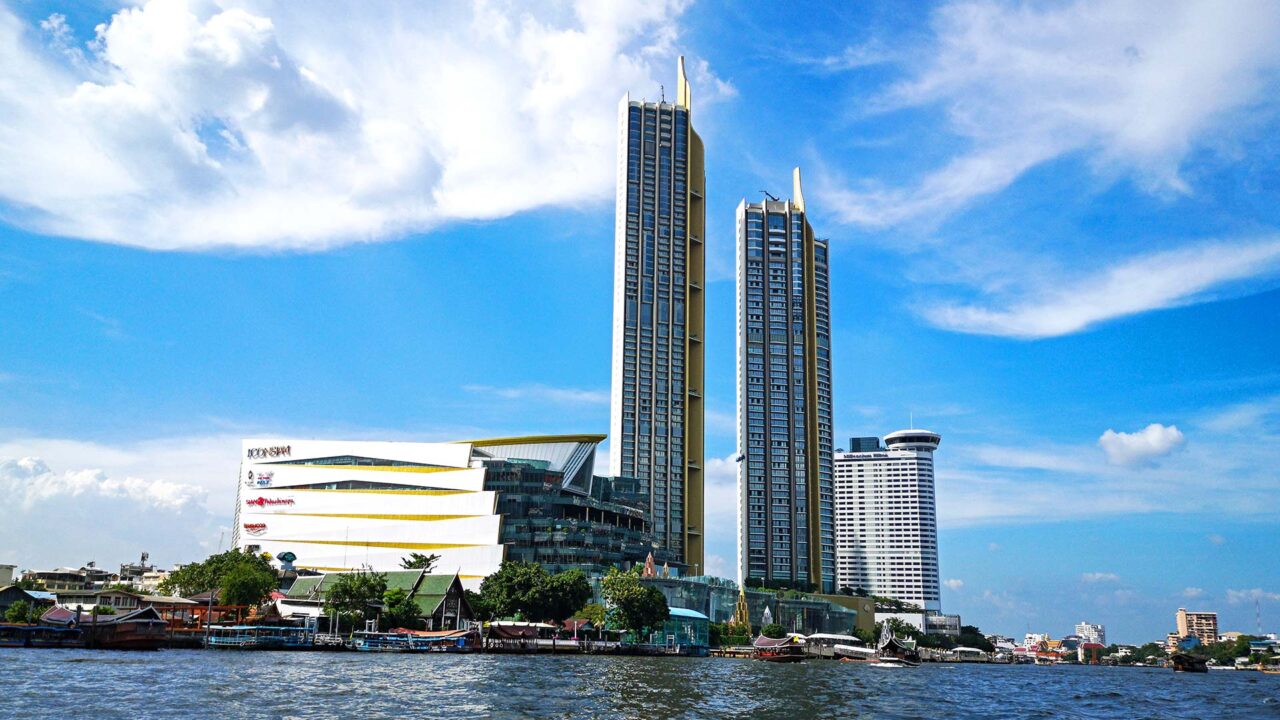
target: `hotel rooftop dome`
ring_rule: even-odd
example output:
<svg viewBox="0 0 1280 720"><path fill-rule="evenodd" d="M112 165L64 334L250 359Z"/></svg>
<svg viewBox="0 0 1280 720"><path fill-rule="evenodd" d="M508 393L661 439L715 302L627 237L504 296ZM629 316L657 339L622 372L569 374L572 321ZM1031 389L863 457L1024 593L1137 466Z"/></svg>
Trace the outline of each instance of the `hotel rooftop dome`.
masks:
<svg viewBox="0 0 1280 720"><path fill-rule="evenodd" d="M904 429L889 434L884 437L884 443L887 449L931 451L936 450L940 443L941 436L931 431L920 429Z"/></svg>

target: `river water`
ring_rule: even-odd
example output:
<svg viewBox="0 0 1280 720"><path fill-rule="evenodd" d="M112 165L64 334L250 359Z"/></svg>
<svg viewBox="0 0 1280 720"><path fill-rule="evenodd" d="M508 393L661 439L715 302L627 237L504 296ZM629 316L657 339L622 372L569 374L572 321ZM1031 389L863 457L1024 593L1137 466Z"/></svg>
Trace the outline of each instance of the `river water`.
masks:
<svg viewBox="0 0 1280 720"><path fill-rule="evenodd" d="M0 718L279 718L555 717L566 718L766 718L770 717L951 718L1280 718L1280 676L1231 670L1193 676L1160 669L1127 668L952 665L928 664L916 669L885 669L825 660L779 666L750 660L580 656L422 655L174 650L144 653L102 651L0 649Z"/></svg>

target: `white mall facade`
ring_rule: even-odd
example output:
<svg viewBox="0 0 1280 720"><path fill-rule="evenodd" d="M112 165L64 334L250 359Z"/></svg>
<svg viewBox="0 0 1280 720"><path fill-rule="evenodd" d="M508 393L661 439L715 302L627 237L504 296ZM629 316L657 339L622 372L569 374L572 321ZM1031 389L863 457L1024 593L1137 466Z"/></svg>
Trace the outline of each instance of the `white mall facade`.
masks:
<svg viewBox="0 0 1280 720"><path fill-rule="evenodd" d="M401 560L413 552L439 556L435 572L458 572L464 585L474 590L483 578L497 570L504 557L504 546L500 544L501 516L496 513L497 493L485 489L485 459L513 457L542 462L572 482L591 470L600 436L556 436L441 443L251 439L242 442L233 546L276 555L288 551L296 556L295 566L327 572L368 566L378 571L401 569Z"/></svg>

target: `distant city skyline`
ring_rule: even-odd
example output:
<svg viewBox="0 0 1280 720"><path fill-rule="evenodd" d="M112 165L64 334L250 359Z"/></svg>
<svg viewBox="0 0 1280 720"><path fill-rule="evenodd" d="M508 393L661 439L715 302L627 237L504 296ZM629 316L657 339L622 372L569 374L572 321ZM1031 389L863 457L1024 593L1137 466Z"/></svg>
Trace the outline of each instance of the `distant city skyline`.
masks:
<svg viewBox="0 0 1280 720"><path fill-rule="evenodd" d="M610 432L619 96L674 106L673 63L683 54L706 152L703 374L705 521L702 572L735 576L737 511L734 208L743 197L785 196L790 169L803 165L810 220L830 242L833 438L876 435L915 423L946 437L935 481L943 608L990 632L1068 634L1082 618L1104 625L1111 642L1163 639L1178 607L1217 612L1220 630L1253 631L1256 600L1265 632L1280 630L1280 485L1280 224L1278 110L1280 9L1269 3L1171 3L1155 18L1140 3L1070 3L1024 8L985 2L771 8L768 18L734 3L565 8L406 6L389 15L267 3L242 8L151 2L129 7L0 3L0 349L0 488L14 507L0 526L0 563L31 567L134 561L143 550L164 567L229 547L241 437L439 441L532 434ZM599 454L601 474L622 448L613 437Z"/></svg>

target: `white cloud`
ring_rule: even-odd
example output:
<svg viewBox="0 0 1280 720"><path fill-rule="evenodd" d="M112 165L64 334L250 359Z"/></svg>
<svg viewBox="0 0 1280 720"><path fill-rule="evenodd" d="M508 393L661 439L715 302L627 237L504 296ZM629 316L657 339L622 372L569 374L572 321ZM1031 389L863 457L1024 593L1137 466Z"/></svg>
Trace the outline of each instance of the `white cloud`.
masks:
<svg viewBox="0 0 1280 720"><path fill-rule="evenodd" d="M1216 545L1222 545L1226 543L1226 538L1219 534L1214 533L1205 537L1211 544Z"/></svg>
<svg viewBox="0 0 1280 720"><path fill-rule="evenodd" d="M1081 581L1088 583L1115 582L1119 581L1119 575L1109 572L1086 572L1081 575Z"/></svg>
<svg viewBox="0 0 1280 720"><path fill-rule="evenodd" d="M1252 588L1254 589L1240 590L1230 589L1226 590L1226 598L1228 603L1234 605L1248 603L1252 603L1259 600L1280 601L1280 593L1275 592L1265 591L1259 588Z"/></svg>
<svg viewBox="0 0 1280 720"><path fill-rule="evenodd" d="M1266 100L1275 90L1275 70L1280 67L1280 7L1264 0L1215 5L1189 1L1164 3L1156 14L1145 3L1081 1L1038 6L990 2L952 2L937 9L933 19L935 38L931 46L912 55L919 59L909 78L895 87L881 101L882 109L937 105L945 110L950 130L965 143L966 148L908 188L888 188L869 183L852 188L826 190L828 207L839 208L845 221L874 226L891 225L922 216L941 216L1006 187L1029 169L1068 154L1081 154L1101 172L1129 175L1151 190L1187 193L1192 188L1180 172L1183 161L1193 150L1230 139L1244 113L1275 110Z"/></svg>
<svg viewBox="0 0 1280 720"><path fill-rule="evenodd" d="M490 395L504 399L531 400L565 404L601 405L609 403L610 397L608 391L555 387L538 384L533 384L514 387L498 387L473 384L462 387L469 392Z"/></svg>
<svg viewBox="0 0 1280 720"><path fill-rule="evenodd" d="M1280 517L1280 487L1275 483L1272 468L1280 464L1280 436L1274 429L1280 426L1280 407L1258 415L1255 432L1246 436L1232 429L1217 431L1196 423L1196 444L1185 444L1174 435L1175 426L1156 426L1156 430L1127 434L1127 439L1111 438L1116 460L1135 461L1128 465L1112 462L1099 443L1047 443L1034 437L1021 437L1018 431L987 433L1006 438L1008 445L967 445L953 443L945 458L938 461L936 490L940 526L947 528L1152 513L1184 513L1191 505L1206 513L1220 513L1260 520ZM1154 457L1151 453L1177 448L1157 463L1136 461ZM1213 418L1217 414L1205 409L1204 416ZM1088 502L1074 502L1078 497L1089 497Z"/></svg>
<svg viewBox="0 0 1280 720"><path fill-rule="evenodd" d="M680 2L591 3L532 5L504 2L459 4L379 3L350 6L246 1L217 5L191 0L154 0L117 11L84 49L77 48L64 18L45 20L46 48L34 44L40 33L0 7L0 195L10 207L6 219L41 232L164 249L219 247L316 248L425 230L451 220L492 218L547 205L573 206L607 200L613 191L617 100L626 91L656 97L659 84L673 85ZM696 108L734 94L732 86L715 77L703 61L691 57ZM72 49L85 56L82 61L67 60Z"/></svg>
<svg viewBox="0 0 1280 720"><path fill-rule="evenodd" d="M943 583L946 588L953 590L959 590L963 588L964 584L963 580L959 579L946 579Z"/></svg>
<svg viewBox="0 0 1280 720"><path fill-rule="evenodd" d="M215 549L219 518L204 505L209 492L200 486L163 479L146 479L131 475L117 476L96 467L56 471L39 457L4 458L0 451L0 494L12 501L4 523L0 523L0 554L8 561L27 567L73 565L93 559L107 567L148 550L157 562L167 564L201 558ZM227 475L226 485L234 485L234 474ZM231 506L228 502L226 517L230 516Z"/></svg>
<svg viewBox="0 0 1280 720"><path fill-rule="evenodd" d="M736 570L731 563L722 556L718 554L708 554L706 557L706 568L704 574L716 577L727 578L731 579L736 578Z"/></svg>
<svg viewBox="0 0 1280 720"><path fill-rule="evenodd" d="M709 409L705 411L705 416L704 420L708 433L730 436L736 436L737 428L737 419L735 413Z"/></svg>
<svg viewBox="0 0 1280 720"><path fill-rule="evenodd" d="M1185 438L1176 426L1166 426L1156 423L1152 423L1142 430L1135 433L1117 432L1111 429L1106 430L1099 439L1098 443L1106 454L1109 462L1116 465L1129 466L1149 462L1155 458L1167 455L1183 445Z"/></svg>
<svg viewBox="0 0 1280 720"><path fill-rule="evenodd" d="M1202 588L1194 587L1187 587L1180 592L1181 596L1188 599L1195 599L1204 596L1204 591Z"/></svg>
<svg viewBox="0 0 1280 720"><path fill-rule="evenodd" d="M1280 269L1280 238L1270 237L1256 240L1208 243L1131 258L1085 277L1019 285L987 305L941 303L922 308L925 318L939 327L960 332L1029 339L1059 336L1078 332L1102 322L1152 310L1183 305L1210 299L1209 294L1241 281L1275 275Z"/></svg>

